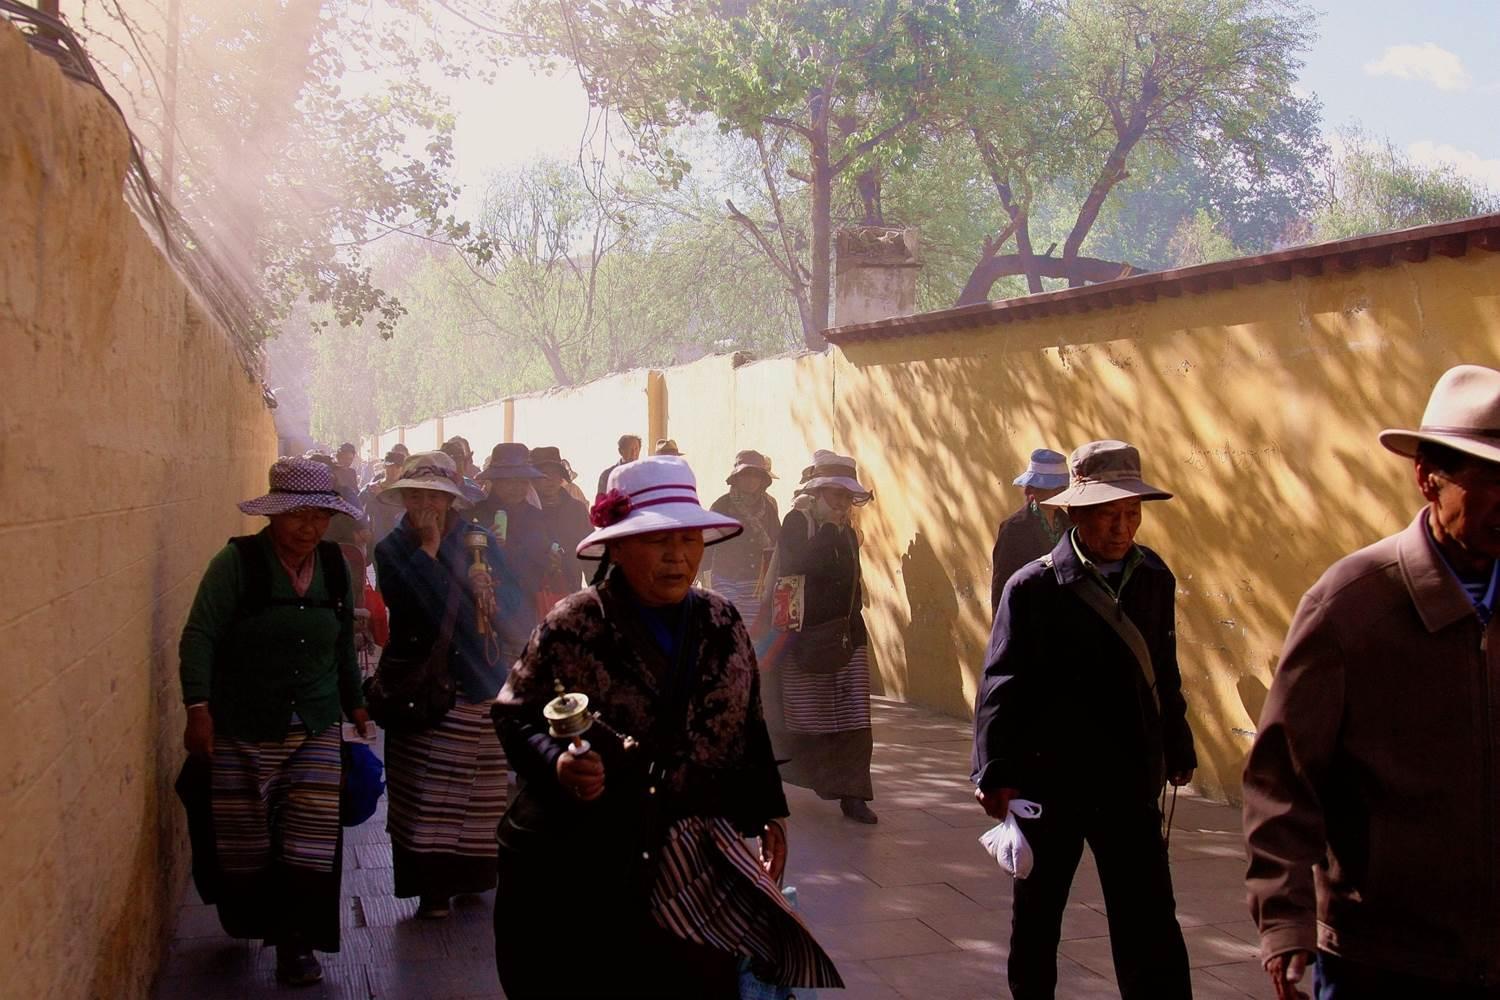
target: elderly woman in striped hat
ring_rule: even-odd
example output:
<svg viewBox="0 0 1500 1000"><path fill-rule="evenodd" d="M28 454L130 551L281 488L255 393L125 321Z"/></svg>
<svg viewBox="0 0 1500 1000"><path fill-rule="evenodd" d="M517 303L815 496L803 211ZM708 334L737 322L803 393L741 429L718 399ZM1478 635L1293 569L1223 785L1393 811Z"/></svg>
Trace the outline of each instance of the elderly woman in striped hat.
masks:
<svg viewBox="0 0 1500 1000"><path fill-rule="evenodd" d="M499 886L495 915L496 956L501 986L512 1000L540 997L657 997L729 1000L739 996L737 969L745 959L763 980L784 985L841 986L837 972L776 888L786 859L786 804L760 705L758 663L736 607L714 593L693 588L705 547L739 535L741 524L700 506L693 472L680 457L657 456L617 467L590 514L595 530L577 546L579 557L602 561L593 585L559 602L540 625L507 680L493 711L497 730L519 777L519 792L499 827ZM553 737L545 710L561 690L599 715L584 743Z"/></svg>
<svg viewBox="0 0 1500 1000"><path fill-rule="evenodd" d="M364 735L368 722L355 652L351 577L338 545L321 540L336 512L358 517L361 511L339 495L331 469L319 462L291 457L271 466L269 493L238 505L243 513L268 516L269 525L256 534L234 538L213 557L201 581L180 641L180 674L187 719L184 741L189 753L211 759L211 804L219 874L219 917L227 934L262 939L277 948L276 978L293 986L318 982L323 974L313 951L339 951L341 716L346 714Z"/></svg>
<svg viewBox="0 0 1500 1000"><path fill-rule="evenodd" d="M468 522L457 513L471 503L453 458L441 451L415 454L405 462L401 476L380 493L381 502L405 508L401 520L376 550L377 577L390 614L391 651L424 656L447 636L447 669L456 686L456 703L437 726L418 732L387 732L388 828L392 838L395 896L420 898L417 917L446 918L453 896L483 892L495 886L493 831L506 805L507 764L488 719L489 708L536 620L534 608L504 550L483 526ZM478 534L481 566L465 542L470 534Z"/></svg>
<svg viewBox="0 0 1500 1000"><path fill-rule="evenodd" d="M800 597L801 621L783 622L785 608L763 611L763 619L786 630L771 656L768 685L778 756L787 759L782 772L787 781L814 790L821 798L839 801L843 816L858 823L875 824L879 819L869 805L874 796L871 775L873 733L871 725L868 638L862 611L863 595L859 536L851 524L853 509L870 501L874 494L859 482L855 459L819 449L803 475L791 510L782 523L773 568L776 578L769 597L774 602L791 587Z"/></svg>

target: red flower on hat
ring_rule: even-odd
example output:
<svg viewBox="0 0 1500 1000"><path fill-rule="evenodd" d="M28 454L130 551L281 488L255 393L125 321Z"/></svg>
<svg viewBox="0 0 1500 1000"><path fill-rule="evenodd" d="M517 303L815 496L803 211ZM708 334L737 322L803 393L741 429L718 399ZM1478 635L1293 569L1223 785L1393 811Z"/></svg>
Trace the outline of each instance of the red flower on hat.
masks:
<svg viewBox="0 0 1500 1000"><path fill-rule="evenodd" d="M632 511L632 505L629 497L615 488L598 496L590 512L590 522L596 528L605 528L621 522Z"/></svg>

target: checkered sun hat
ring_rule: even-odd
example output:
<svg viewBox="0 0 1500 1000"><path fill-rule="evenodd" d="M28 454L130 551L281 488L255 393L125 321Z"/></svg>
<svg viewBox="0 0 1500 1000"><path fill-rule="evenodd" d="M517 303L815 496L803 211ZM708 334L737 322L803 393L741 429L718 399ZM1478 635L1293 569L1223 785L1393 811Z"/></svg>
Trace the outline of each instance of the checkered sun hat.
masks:
<svg viewBox="0 0 1500 1000"><path fill-rule="evenodd" d="M268 516L304 508L320 508L348 515L357 519L363 517L363 511L338 493L332 468L325 464L304 458L282 458L272 465L269 472L269 492L263 496L242 502L238 506L243 513Z"/></svg>

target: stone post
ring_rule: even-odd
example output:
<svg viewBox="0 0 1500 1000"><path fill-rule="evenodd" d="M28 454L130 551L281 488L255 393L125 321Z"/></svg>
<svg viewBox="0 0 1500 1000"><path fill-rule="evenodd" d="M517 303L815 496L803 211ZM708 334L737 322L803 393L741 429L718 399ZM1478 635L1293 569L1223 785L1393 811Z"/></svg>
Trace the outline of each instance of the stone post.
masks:
<svg viewBox="0 0 1500 1000"><path fill-rule="evenodd" d="M916 279L921 265L916 254L918 235L916 230L875 226L859 226L842 229L836 235L836 274L833 324L839 327L913 314L916 307Z"/></svg>

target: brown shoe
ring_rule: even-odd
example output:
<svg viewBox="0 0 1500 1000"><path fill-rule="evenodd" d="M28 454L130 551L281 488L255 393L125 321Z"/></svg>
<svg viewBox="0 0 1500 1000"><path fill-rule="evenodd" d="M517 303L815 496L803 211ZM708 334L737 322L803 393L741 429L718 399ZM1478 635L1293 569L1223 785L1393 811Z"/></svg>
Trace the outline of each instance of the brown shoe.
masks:
<svg viewBox="0 0 1500 1000"><path fill-rule="evenodd" d="M878 823L878 817L864 800L852 797L845 797L840 799L841 810L844 816L856 822L872 825Z"/></svg>

